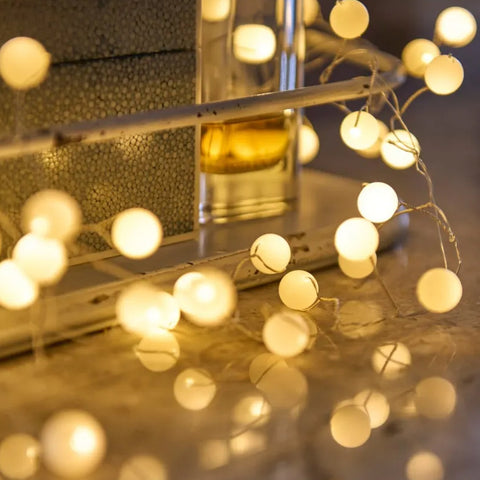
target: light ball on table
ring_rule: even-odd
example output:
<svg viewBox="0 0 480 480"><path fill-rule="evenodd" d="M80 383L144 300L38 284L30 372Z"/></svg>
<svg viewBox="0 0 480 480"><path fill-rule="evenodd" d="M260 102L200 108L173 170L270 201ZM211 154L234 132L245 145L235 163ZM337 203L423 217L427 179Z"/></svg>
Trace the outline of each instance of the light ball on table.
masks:
<svg viewBox="0 0 480 480"><path fill-rule="evenodd" d="M135 354L145 368L153 372L162 372L171 369L177 362L180 355L180 349L179 344L174 334L165 330L159 329L148 334L138 344L135 349Z"/></svg>
<svg viewBox="0 0 480 480"><path fill-rule="evenodd" d="M443 480L444 476L444 470L442 462L439 457L431 452L425 451L421 451L412 456L407 463L405 472L408 480Z"/></svg>
<svg viewBox="0 0 480 480"><path fill-rule="evenodd" d="M375 253L372 257L361 260L353 261L345 258L339 255L338 258L338 264L342 272L347 276L354 279L361 279L365 278L371 274L374 270L377 262L377 256Z"/></svg>
<svg viewBox="0 0 480 480"><path fill-rule="evenodd" d="M382 223L390 220L396 211L397 211L399 203L398 197L394 189L388 184L381 182L374 182L368 184L362 188L357 200L357 206L360 213L363 217L374 223Z"/></svg>
<svg viewBox="0 0 480 480"><path fill-rule="evenodd" d="M353 217L342 222L337 229L335 234L334 241L335 247L339 255L349 260L356 261L364 260L373 256L378 248L379 242L379 235L377 230L371 222L363 218L357 217Z"/></svg>
<svg viewBox="0 0 480 480"><path fill-rule="evenodd" d="M369 438L371 433L370 420L365 410L353 405L346 405L335 410L330 420L330 431L333 438L340 446L347 448L356 448L364 444Z"/></svg>
<svg viewBox="0 0 480 480"><path fill-rule="evenodd" d="M336 3L332 9L330 14L329 21L334 33L343 38L347 39L351 39L359 37L365 32L369 24L369 14L367 9L364 4L357 0L343 0Z"/></svg>
<svg viewBox="0 0 480 480"><path fill-rule="evenodd" d="M250 249L250 259L255 268L262 273L268 274L281 273L285 270L291 258L291 251L290 246L286 240L279 235L271 233L263 234L254 241Z"/></svg>
<svg viewBox="0 0 480 480"><path fill-rule="evenodd" d="M176 400L183 408L196 411L206 408L212 401L215 396L217 388L215 382L207 371L200 369L188 368L180 373L176 378L174 384L174 396Z"/></svg>
<svg viewBox="0 0 480 480"><path fill-rule="evenodd" d="M435 58L440 55L440 50L436 44L429 40L420 38L411 41L405 46L402 52L402 61L409 74L418 78L422 78L429 63Z"/></svg>
<svg viewBox="0 0 480 480"><path fill-rule="evenodd" d="M439 313L444 313L450 311L456 307L462 298L463 293L463 289L461 281L455 273L448 269L440 267L431 269L425 272L418 281L416 290L417 298L420 304L430 312Z"/></svg>
<svg viewBox="0 0 480 480"><path fill-rule="evenodd" d="M0 263L0 305L11 310L18 310L26 308L30 306L37 300L39 292L38 285L12 260L5 260Z"/></svg>
<svg viewBox="0 0 480 480"><path fill-rule="evenodd" d="M402 342L398 342L394 343L388 343L377 347L374 352L371 359L373 368L376 372L388 379L394 379L401 375L411 363L411 354L407 347Z"/></svg>
<svg viewBox="0 0 480 480"><path fill-rule="evenodd" d="M366 410L370 421L370 425L372 429L378 428L386 422L390 413L390 406L388 400L382 393L375 390L366 389L357 394L354 398L354 403L356 406L360 406Z"/></svg>
<svg viewBox="0 0 480 480"><path fill-rule="evenodd" d="M414 399L417 412L428 418L435 419L444 419L449 417L454 411L456 404L456 392L454 386L447 380L441 377L430 377L419 382L415 388Z"/></svg>
<svg viewBox="0 0 480 480"><path fill-rule="evenodd" d="M405 169L410 167L415 164L420 153L420 145L417 139L413 134L401 129L397 129L387 134L383 140L381 147L381 155L384 162L393 169Z"/></svg>
<svg viewBox="0 0 480 480"><path fill-rule="evenodd" d="M247 64L259 64L266 63L274 57L276 50L276 38L275 34L271 28L265 25L257 24L245 24L237 27L233 33L233 52L236 59Z"/></svg>
<svg viewBox="0 0 480 480"><path fill-rule="evenodd" d="M477 28L475 17L466 9L461 7L456 6L454 7L450 7L442 11L437 18L435 27L435 31L440 41L446 45L454 47L463 47L470 43L474 38L476 34Z"/></svg>
<svg viewBox="0 0 480 480"><path fill-rule="evenodd" d="M462 85L464 77L464 70L460 61L450 55L440 55L430 62L425 71L425 82L428 88L434 93L438 95L448 95L456 91Z"/></svg>
<svg viewBox="0 0 480 480"><path fill-rule="evenodd" d="M319 290L317 281L310 273L302 270L294 270L284 275L279 284L278 290L280 298L284 305L290 309L304 311L308 310L314 306L318 300Z"/></svg>
<svg viewBox="0 0 480 480"><path fill-rule="evenodd" d="M349 147L355 150L360 150L372 147L378 139L380 133L378 121L374 116L367 112L361 111L356 111L347 115L342 121L340 129L340 135L344 143Z"/></svg>
<svg viewBox="0 0 480 480"><path fill-rule="evenodd" d="M0 472L7 477L18 480L26 479L32 477L37 472L39 465L40 445L36 438L26 434L19 433L8 436L4 438L0 445Z"/></svg>

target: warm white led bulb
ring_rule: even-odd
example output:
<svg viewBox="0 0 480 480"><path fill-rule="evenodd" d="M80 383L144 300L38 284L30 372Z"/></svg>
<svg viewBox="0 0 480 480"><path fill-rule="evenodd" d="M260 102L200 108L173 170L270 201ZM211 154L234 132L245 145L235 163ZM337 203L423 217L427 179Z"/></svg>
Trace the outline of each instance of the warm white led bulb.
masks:
<svg viewBox="0 0 480 480"><path fill-rule="evenodd" d="M338 256L338 264L342 272L347 276L354 279L360 279L365 278L371 274L374 270L377 260L376 253L372 257L357 261L353 261L345 258L341 256Z"/></svg>
<svg viewBox="0 0 480 480"><path fill-rule="evenodd" d="M433 59L440 55L440 50L432 41L420 38L411 41L405 46L402 52L402 61L409 74L420 79L424 76L426 68Z"/></svg>
<svg viewBox="0 0 480 480"><path fill-rule="evenodd" d="M461 281L455 273L445 268L433 268L424 273L417 282L416 292L418 300L423 307L432 312L437 313L444 313L449 311L456 307L460 301L463 293Z"/></svg>
<svg viewBox="0 0 480 480"><path fill-rule="evenodd" d="M31 232L37 235L56 239L60 241L67 242L72 240L76 237L80 230L82 221L82 216L80 208L77 202L68 194L62 191L56 190L43 190L30 197L25 203L21 213L22 227L25 233Z"/></svg>
<svg viewBox="0 0 480 480"><path fill-rule="evenodd" d="M364 408L368 415L370 422L371 429L377 428L384 424L387 420L390 413L390 406L386 397L381 393L374 390L366 389L356 395L353 400L355 405Z"/></svg>
<svg viewBox="0 0 480 480"><path fill-rule="evenodd" d="M363 187L357 199L357 206L361 215L368 220L375 223L382 223L387 221L392 218L398 207L399 202L398 197L394 189L388 184L381 182L373 182Z"/></svg>
<svg viewBox="0 0 480 480"><path fill-rule="evenodd" d="M306 311L313 307L318 301L319 290L317 281L310 273L302 270L295 270L284 275L279 284L279 296L284 305L294 310Z"/></svg>
<svg viewBox="0 0 480 480"><path fill-rule="evenodd" d="M308 325L300 314L293 312L283 311L273 315L267 319L263 328L263 340L268 350L274 354L284 357L292 357L300 354L305 350L309 342L310 333Z"/></svg>
<svg viewBox="0 0 480 480"><path fill-rule="evenodd" d="M39 291L37 283L32 280L13 260L5 260L0 263L0 305L11 310L19 310L31 306L37 300Z"/></svg>
<svg viewBox="0 0 480 480"><path fill-rule="evenodd" d="M441 42L446 45L454 47L462 47L470 43L474 38L476 34L477 28L475 17L467 10L461 7L455 6L457 7L450 7L442 11L437 18L435 29L435 32Z"/></svg>
<svg viewBox="0 0 480 480"><path fill-rule="evenodd" d="M355 448L364 444L369 438L371 433L370 420L365 410L353 405L346 405L335 410L330 420L330 431L333 438L338 444L346 448Z"/></svg>
<svg viewBox="0 0 480 480"><path fill-rule="evenodd" d="M280 368L287 367L285 360L281 357L270 353L262 353L254 358L251 363L249 367L249 377L251 382L255 385L263 378L264 374L273 369L280 367Z"/></svg>
<svg viewBox="0 0 480 480"><path fill-rule="evenodd" d="M201 11L202 19L206 21L213 22L219 22L225 20L228 16L230 12L231 4L231 0L202 0L201 5Z"/></svg>
<svg viewBox="0 0 480 480"><path fill-rule="evenodd" d="M382 142L386 135L388 134L389 130L385 123L379 120L377 120L378 125L379 129L379 135L376 142L368 148L364 149L359 149L355 150L356 153L365 158L376 158L380 156Z"/></svg>
<svg viewBox="0 0 480 480"><path fill-rule="evenodd" d="M238 26L233 33L233 52L236 59L242 62L250 64L261 64L269 61L274 57L276 49L276 38L275 34L271 28L267 26L259 24L247 24Z"/></svg>
<svg viewBox="0 0 480 480"><path fill-rule="evenodd" d="M441 95L448 95L456 91L462 85L464 77L464 70L462 65L457 59L450 55L440 55L430 62L425 71L425 83L430 90L436 94Z"/></svg>
<svg viewBox="0 0 480 480"><path fill-rule="evenodd" d="M444 470L442 462L439 457L431 452L425 451L421 451L411 457L406 466L406 476L408 480L443 480L444 476Z"/></svg>
<svg viewBox="0 0 480 480"><path fill-rule="evenodd" d="M180 348L177 340L174 334L165 330L160 329L150 333L141 340L135 349L135 354L145 368L153 372L162 372L171 369L177 362L180 355Z"/></svg>
<svg viewBox="0 0 480 480"><path fill-rule="evenodd" d="M44 80L47 74L50 65L51 57L40 42L32 38L26 37L15 37L6 42L0 49L0 74L5 82L12 88L19 90L26 90L40 85Z"/></svg>
<svg viewBox="0 0 480 480"><path fill-rule="evenodd" d="M117 480L168 480L168 474L166 469L162 462L155 457L150 455L140 454L129 458L121 467L118 478Z"/></svg>
<svg viewBox="0 0 480 480"><path fill-rule="evenodd" d="M56 239L43 237L33 234L27 234L18 241L13 250L12 257L16 264L33 280L41 285L51 285L57 283L64 274L67 268L67 252L63 243Z"/></svg>
<svg viewBox="0 0 480 480"><path fill-rule="evenodd" d="M342 121L340 129L340 135L344 143L349 147L355 150L359 150L366 149L373 146L378 139L380 132L378 122L376 118L368 112L360 111L356 111L347 115Z"/></svg>
<svg viewBox="0 0 480 480"><path fill-rule="evenodd" d="M174 396L178 403L184 408L190 410L201 410L207 407L212 401L216 393L216 384L208 372L204 370L189 368L180 373L176 378L174 384Z"/></svg>
<svg viewBox="0 0 480 480"><path fill-rule="evenodd" d="M386 378L391 379L398 377L411 363L411 356L407 347L403 343L398 342L394 343L390 343L382 345L376 348L372 356L372 365L374 370Z"/></svg>
<svg viewBox="0 0 480 480"><path fill-rule="evenodd" d="M347 39L351 39L359 37L366 31L369 23L369 14L365 5L357 0L341 0L336 2L335 6L332 8L329 19L333 31L340 37Z"/></svg>
<svg viewBox="0 0 480 480"><path fill-rule="evenodd" d="M357 261L364 260L373 256L379 244L379 235L377 230L371 222L363 218L357 217L353 217L342 222L336 231L334 241L335 247L339 255L349 260Z"/></svg>
<svg viewBox="0 0 480 480"><path fill-rule="evenodd" d="M85 411L77 410L63 410L51 416L44 425L41 432L41 452L44 465L55 475L64 478L85 478L96 470L104 458L106 451L106 436L102 427L94 417Z"/></svg>
<svg viewBox="0 0 480 480"><path fill-rule="evenodd" d="M18 480L26 479L32 477L37 471L39 466L40 444L34 437L26 434L14 434L4 438L0 445L0 472L7 477Z"/></svg>
<svg viewBox="0 0 480 480"><path fill-rule="evenodd" d="M283 272L290 261L291 255L291 250L287 241L279 235L270 233L262 235L255 240L250 249L250 259L256 269L265 274L271 274Z"/></svg>
<svg viewBox="0 0 480 480"><path fill-rule="evenodd" d="M254 428L262 426L269 421L271 411L271 407L262 394L256 394L247 396L241 399L234 407L232 415L232 419L235 424L239 426Z"/></svg>
<svg viewBox="0 0 480 480"><path fill-rule="evenodd" d="M113 244L118 251L123 255L129 258L140 259L148 257L154 253L160 245L163 237L163 231L162 226L158 218L151 211L141 208L132 208L124 211L117 215L112 225L111 235Z"/></svg>
<svg viewBox="0 0 480 480"><path fill-rule="evenodd" d="M298 157L301 164L304 165L310 162L317 156L320 146L320 141L318 136L314 129L310 125L306 124L302 124L299 131L298 138Z"/></svg>
<svg viewBox="0 0 480 480"><path fill-rule="evenodd" d="M381 155L384 162L393 169L405 169L410 167L416 163L420 150L420 146L416 137L412 134L405 130L398 129L387 134L383 140L381 147Z"/></svg>
<svg viewBox="0 0 480 480"><path fill-rule="evenodd" d="M436 419L443 419L450 416L454 410L456 405L456 392L454 386L446 379L439 377L430 377L419 382L415 389L414 400L417 412L429 418Z"/></svg>

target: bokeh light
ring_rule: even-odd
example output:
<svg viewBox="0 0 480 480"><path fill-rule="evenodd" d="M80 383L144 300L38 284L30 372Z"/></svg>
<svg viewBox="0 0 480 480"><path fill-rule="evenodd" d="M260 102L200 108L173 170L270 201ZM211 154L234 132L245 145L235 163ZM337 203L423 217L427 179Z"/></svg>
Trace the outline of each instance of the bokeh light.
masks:
<svg viewBox="0 0 480 480"><path fill-rule="evenodd" d="M200 369L188 368L180 373L176 378L174 384L174 397L181 406L186 409L195 411L205 409L211 403L215 396L217 388L215 383L210 375L207 371Z"/></svg>
<svg viewBox="0 0 480 480"><path fill-rule="evenodd" d="M405 169L410 167L415 164L420 153L420 146L418 141L414 135L405 130L399 129L389 132L384 138L381 147L381 155L384 162L393 169Z"/></svg>
<svg viewBox="0 0 480 480"><path fill-rule="evenodd" d="M260 236L254 241L250 249L250 259L255 268L261 272L267 274L271 274L283 272L286 268L291 259L291 250L289 244L282 236L272 233L268 233Z"/></svg>
<svg viewBox="0 0 480 480"><path fill-rule="evenodd" d="M364 4L356 0L341 0L343 1L336 2L330 13L329 21L334 33L343 38L347 39L351 39L359 37L365 32L369 24L369 14L367 9Z"/></svg>
<svg viewBox="0 0 480 480"><path fill-rule="evenodd" d="M141 340L135 349L135 354L145 368L153 372L162 372L171 369L177 362L180 355L180 348L177 339L173 333L160 329L150 333Z"/></svg>
<svg viewBox="0 0 480 480"><path fill-rule="evenodd" d="M418 413L426 417L434 419L444 419L450 416L454 411L456 404L456 392L454 386L446 379L439 377L430 377L419 382L415 389L414 399L416 407Z"/></svg>
<svg viewBox="0 0 480 480"><path fill-rule="evenodd" d="M233 52L236 59L242 62L250 64L259 64L266 63L274 57L276 49L276 36L272 29L267 26L258 24L246 24L238 26L234 31L233 36Z"/></svg>
<svg viewBox="0 0 480 480"><path fill-rule="evenodd" d="M279 296L284 305L294 310L304 311L310 309L317 303L319 290L317 281L310 273L302 270L294 270L284 275L279 284Z"/></svg>
<svg viewBox="0 0 480 480"><path fill-rule="evenodd" d="M459 89L463 82L464 78L464 70L462 64L457 59L450 55L440 55L430 62L425 71L425 83L432 92L439 95L448 95Z"/></svg>
<svg viewBox="0 0 480 480"><path fill-rule="evenodd" d="M454 7L450 7L442 11L437 18L435 28L435 32L441 42L442 42L446 45L454 47L462 47L470 43L474 38L476 34L477 28L475 17L466 9L461 7L456 6Z"/></svg>
<svg viewBox="0 0 480 480"><path fill-rule="evenodd" d="M368 184L362 188L357 200L357 206L360 213L363 217L374 223L380 223L388 221L394 214L398 208L399 202L398 197L394 189L388 184L381 182L374 182Z"/></svg>
<svg viewBox="0 0 480 480"><path fill-rule="evenodd" d="M444 313L449 311L456 307L462 298L463 290L461 282L457 275L453 272L445 268L434 268L425 272L418 281L416 290L417 298L421 305L429 311L436 313Z"/></svg>
<svg viewBox="0 0 480 480"><path fill-rule="evenodd" d="M372 257L375 253L379 243L379 235L377 230L371 222L363 218L355 217L346 220L340 224L336 231L334 241L335 247L339 255L349 260L358 261Z"/></svg>
<svg viewBox="0 0 480 480"><path fill-rule="evenodd" d="M396 378L411 364L411 356L407 347L403 343L398 342L394 343L390 343L382 345L376 348L372 356L372 365L374 370L386 378L391 379Z"/></svg>
<svg viewBox="0 0 480 480"><path fill-rule="evenodd" d="M429 40L421 38L410 41L405 47L402 52L402 60L409 74L418 78L423 78L426 69L429 63L435 58L440 55L440 50L436 44Z"/></svg>

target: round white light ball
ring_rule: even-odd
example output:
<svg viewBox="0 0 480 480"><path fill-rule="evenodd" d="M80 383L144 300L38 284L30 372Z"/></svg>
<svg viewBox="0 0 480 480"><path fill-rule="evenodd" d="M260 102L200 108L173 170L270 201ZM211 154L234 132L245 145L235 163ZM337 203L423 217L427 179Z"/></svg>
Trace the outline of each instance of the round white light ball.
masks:
<svg viewBox="0 0 480 480"><path fill-rule="evenodd" d="M448 95L454 92L462 85L464 77L464 70L462 65L457 59L450 55L440 55L430 62L425 71L425 82L429 89L436 94L441 95Z"/></svg>
<svg viewBox="0 0 480 480"><path fill-rule="evenodd" d="M384 424L388 419L390 412L390 406L386 397L381 393L374 390L366 389L359 393L354 398L355 405L363 407L367 412L370 422L371 429L377 428Z"/></svg>
<svg viewBox="0 0 480 480"><path fill-rule="evenodd" d="M162 226L158 218L151 211L141 208L132 208L124 211L117 215L112 225L111 235L113 244L118 251L123 255L129 258L140 259L148 257L154 253L160 245L163 237L163 231Z"/></svg>
<svg viewBox="0 0 480 480"><path fill-rule="evenodd" d="M420 146L418 141L414 135L405 130L398 129L387 134L383 140L381 147L381 155L384 162L393 169L404 169L408 168L416 163L420 150Z"/></svg>
<svg viewBox="0 0 480 480"><path fill-rule="evenodd" d="M250 249L250 259L255 268L261 272L267 274L271 274L284 272L291 258L291 250L287 241L279 235L270 233L262 235L255 240Z"/></svg>
<svg viewBox="0 0 480 480"><path fill-rule="evenodd" d="M212 401L216 393L216 385L209 373L204 370L189 368L180 373L176 378L174 384L174 396L178 403L184 408L190 410L201 410L207 407Z"/></svg>
<svg viewBox="0 0 480 480"><path fill-rule="evenodd" d="M398 207L399 202L398 197L394 189L388 184L381 182L373 182L363 187L357 199L357 206L360 213L363 217L372 222L377 223L385 222L392 218Z"/></svg>
<svg viewBox="0 0 480 480"><path fill-rule="evenodd" d="M274 57L276 49L276 38L275 34L271 28L267 26L258 24L247 24L238 26L233 33L233 52L236 59L242 62L250 64L261 64L270 60Z"/></svg>
<svg viewBox="0 0 480 480"><path fill-rule="evenodd" d="M302 270L295 270L284 275L279 284L279 296L284 305L291 309L304 311L308 310L314 306L318 300L319 290L317 281L310 273Z"/></svg>
<svg viewBox="0 0 480 480"><path fill-rule="evenodd" d="M206 21L213 22L219 22L225 20L229 16L231 5L231 0L202 0L201 5L201 11L202 19Z"/></svg>
<svg viewBox="0 0 480 480"><path fill-rule="evenodd" d="M0 445L0 472L8 478L19 480L26 479L35 475L38 469L38 463L40 452L40 443L33 437L26 434L13 434L5 438Z"/></svg>
<svg viewBox="0 0 480 480"><path fill-rule="evenodd" d="M251 363L249 367L249 377L251 382L255 385L260 381L267 372L275 368L288 367L285 361L282 357L269 353L262 353L254 358Z"/></svg>
<svg viewBox="0 0 480 480"><path fill-rule="evenodd" d="M374 270L377 260L376 253L371 257L363 260L357 261L353 261L345 258L341 256L338 256L338 264L342 272L347 276L354 279L360 279L365 278L371 274Z"/></svg>
<svg viewBox="0 0 480 480"><path fill-rule="evenodd" d="M330 24L334 32L340 37L347 39L351 39L359 37L365 32L369 24L369 14L365 5L357 0L339 0L332 9L329 18Z"/></svg>
<svg viewBox="0 0 480 480"><path fill-rule="evenodd" d="M337 228L334 240L335 247L339 255L349 260L357 261L364 260L373 256L379 244L379 235L377 230L371 222L363 218L355 217L346 220Z"/></svg>
<svg viewBox="0 0 480 480"><path fill-rule="evenodd" d="M204 441L198 445L198 460L201 467L207 470L213 470L221 467L227 464L230 459L230 449L227 440L213 439L215 440L208 440Z"/></svg>
<svg viewBox="0 0 480 480"><path fill-rule="evenodd" d="M477 28L475 17L467 10L461 7L455 6L457 7L450 7L442 11L437 18L435 29L435 31L439 39L446 45L454 47L462 47L470 43L474 38L476 34Z"/></svg>
<svg viewBox="0 0 480 480"><path fill-rule="evenodd" d="M160 329L150 333L141 340L135 349L135 354L145 368L153 372L162 372L171 369L177 362L180 355L180 348L176 337L170 332Z"/></svg>
<svg viewBox="0 0 480 480"><path fill-rule="evenodd" d="M445 268L433 268L424 273L418 281L416 290L417 298L421 305L429 311L436 313L444 313L451 310L457 306L461 299L463 292L461 281L455 273Z"/></svg>
<svg viewBox="0 0 480 480"><path fill-rule="evenodd" d="M268 318L263 328L263 340L268 350L277 355L288 358L298 355L305 350L309 342L309 337L310 333L309 328L302 316L294 312L283 311L275 314Z"/></svg>
<svg viewBox="0 0 480 480"><path fill-rule="evenodd" d="M63 410L50 417L42 428L41 435L41 451L43 462L52 473L63 478L84 478L94 472L102 462L106 452L106 437L103 428L93 416L86 412L79 410Z"/></svg>
<svg viewBox="0 0 480 480"><path fill-rule="evenodd" d="M0 74L5 82L12 88L19 90L27 90L41 84L47 75L51 60L51 56L45 49L42 44L33 38L25 37L15 37L6 42L0 49Z"/></svg>
<svg viewBox="0 0 480 480"><path fill-rule="evenodd" d="M318 136L314 129L310 125L306 124L302 124L300 127L298 141L298 154L299 162L304 165L310 162L317 156L320 146L320 141Z"/></svg>
<svg viewBox="0 0 480 480"><path fill-rule="evenodd" d="M330 421L330 429L333 439L340 445L346 448L355 448L364 444L369 438L371 433L370 420L365 410L353 405L346 405L335 410Z"/></svg>
<svg viewBox="0 0 480 480"><path fill-rule="evenodd" d="M419 382L415 389L414 400L417 412L429 418L436 419L443 419L449 417L455 409L456 403L456 392L454 386L446 379L439 377L430 377Z"/></svg>
<svg viewBox="0 0 480 480"><path fill-rule="evenodd" d="M271 411L271 407L261 393L256 395L250 395L243 398L235 405L232 415L233 422L239 426L250 427L259 427L268 422Z"/></svg>
<svg viewBox="0 0 480 480"><path fill-rule="evenodd" d="M432 41L420 38L411 41L405 46L402 52L402 61L409 74L420 79L424 76L426 68L433 59L440 55L440 50Z"/></svg>
<svg viewBox="0 0 480 480"><path fill-rule="evenodd" d="M421 451L410 458L406 466L406 476L408 480L443 480L444 476L444 470L443 465L439 457L431 452Z"/></svg>
<svg viewBox="0 0 480 480"><path fill-rule="evenodd" d="M121 467L119 474L118 480L168 480L168 475L165 466L155 457L148 455L135 455L127 460Z"/></svg>
<svg viewBox="0 0 480 480"><path fill-rule="evenodd" d="M381 150L381 146L384 138L388 134L389 130L385 123L377 119L377 121L379 128L379 135L377 141L373 145L368 148L364 149L359 149L355 150L356 153L365 158L376 158L380 156Z"/></svg>
<svg viewBox="0 0 480 480"><path fill-rule="evenodd" d="M80 230L82 221L82 216L80 208L77 202L68 194L62 191L56 190L42 190L29 198L25 203L21 213L23 230L27 233L30 232L38 235L56 239L63 242L67 242L72 240L76 237Z"/></svg>
<svg viewBox="0 0 480 480"><path fill-rule="evenodd" d="M356 111L347 115L342 121L340 129L340 135L344 143L349 147L355 150L367 149L373 146L378 139L380 133L378 121L374 116L367 112L361 111Z"/></svg>
<svg viewBox="0 0 480 480"><path fill-rule="evenodd" d="M0 263L0 305L11 310L19 310L31 306L37 300L39 291L36 283L12 260L5 260Z"/></svg>
<svg viewBox="0 0 480 480"><path fill-rule="evenodd" d="M16 264L33 280L41 285L51 285L57 283L64 274L67 268L67 252L63 243L55 239L43 237L33 234L27 234L18 241L13 250L12 257Z"/></svg>
<svg viewBox="0 0 480 480"><path fill-rule="evenodd" d="M372 356L372 365L374 370L378 373L389 379L397 378L411 363L411 356L409 350L404 344L399 342L395 343L391 343L382 345L376 348Z"/></svg>
<svg viewBox="0 0 480 480"><path fill-rule="evenodd" d="M351 300L346 302L340 306L337 316L337 327L341 334L348 338L354 339L370 337L378 332L382 326L382 321L386 318L381 308L377 303L366 301Z"/></svg>

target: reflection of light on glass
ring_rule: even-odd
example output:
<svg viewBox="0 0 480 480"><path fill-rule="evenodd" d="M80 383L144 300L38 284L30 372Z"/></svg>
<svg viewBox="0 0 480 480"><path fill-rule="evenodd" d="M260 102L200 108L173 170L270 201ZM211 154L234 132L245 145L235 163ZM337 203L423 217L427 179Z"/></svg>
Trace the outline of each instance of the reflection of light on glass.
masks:
<svg viewBox="0 0 480 480"><path fill-rule="evenodd" d="M150 333L142 339L135 349L135 354L145 368L154 372L160 372L165 371L173 367L176 363L180 354L180 348L175 336L171 332L160 330Z"/></svg>
<svg viewBox="0 0 480 480"><path fill-rule="evenodd" d="M267 26L258 24L238 25L233 34L233 50L235 58L240 61L251 64L259 64L264 63L272 59L275 54L276 48L276 39L275 34L272 29Z"/></svg>
<svg viewBox="0 0 480 480"><path fill-rule="evenodd" d="M244 432L233 436L230 441L230 447L232 454L238 456L252 454L266 449L267 443L266 438L264 434L260 432L252 430L248 430Z"/></svg>
<svg viewBox="0 0 480 480"><path fill-rule="evenodd" d="M353 405L346 405L335 410L330 421L330 429L333 439L340 445L346 448L355 448L364 444L370 436L371 430L369 417L364 409Z"/></svg>
<svg viewBox="0 0 480 480"><path fill-rule="evenodd" d="M204 370L189 368L180 373L176 378L174 384L174 396L178 403L183 407L189 410L200 410L206 408L212 401L216 393L216 386L211 376Z"/></svg>
<svg viewBox="0 0 480 480"><path fill-rule="evenodd" d="M370 425L372 429L377 428L384 424L388 418L390 413L390 406L386 397L381 393L374 390L366 389L356 395L353 400L355 405L364 407L370 419Z"/></svg>
<svg viewBox="0 0 480 480"><path fill-rule="evenodd" d="M264 425L270 418L271 407L262 395L252 395L242 398L235 406L233 410L232 417L234 423L240 426L257 427Z"/></svg>
<svg viewBox="0 0 480 480"><path fill-rule="evenodd" d="M404 344L398 342L396 343L385 344L376 348L372 356L372 365L375 371L380 374L389 379L398 377L411 363L411 356L409 350Z"/></svg>
<svg viewBox="0 0 480 480"><path fill-rule="evenodd" d="M228 443L224 440L207 440L199 445L198 450L198 460L201 467L207 470L212 470L224 466L229 462L230 454Z"/></svg>
<svg viewBox="0 0 480 480"><path fill-rule="evenodd" d="M346 302L339 308L337 316L337 327L341 334L351 339L364 338L374 335L381 329L384 316L382 309L376 302L351 300Z"/></svg>
<svg viewBox="0 0 480 480"><path fill-rule="evenodd" d="M38 469L38 462L40 450L40 446L38 441L30 435L22 434L15 434L6 437L0 444L0 472L9 478L18 479L25 479L34 475Z"/></svg>
<svg viewBox="0 0 480 480"><path fill-rule="evenodd" d="M446 379L439 377L430 377L419 382L416 387L414 399L418 413L433 419L441 419L446 418L451 415L455 408L456 402L456 392L454 386Z"/></svg>
<svg viewBox="0 0 480 480"><path fill-rule="evenodd" d="M431 452L421 451L410 458L406 466L406 475L409 480L442 480L444 477L444 469L441 461L439 457Z"/></svg>
<svg viewBox="0 0 480 480"><path fill-rule="evenodd" d="M155 457L148 455L135 455L127 460L122 466L120 470L118 480L167 480L168 476L167 472L163 464Z"/></svg>

